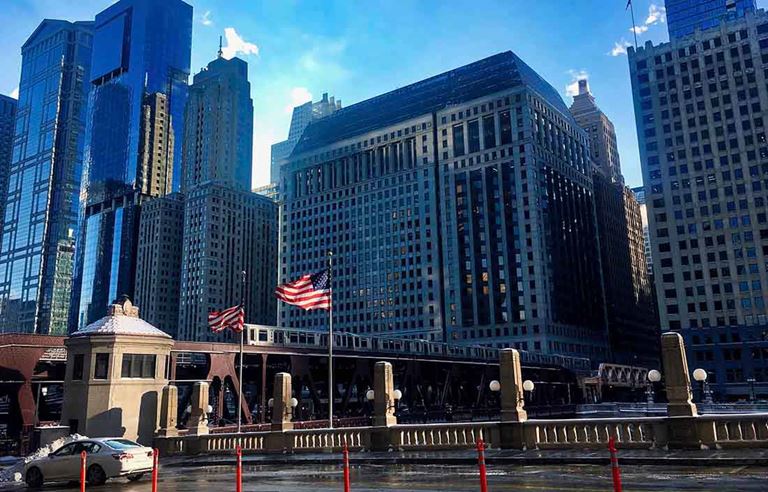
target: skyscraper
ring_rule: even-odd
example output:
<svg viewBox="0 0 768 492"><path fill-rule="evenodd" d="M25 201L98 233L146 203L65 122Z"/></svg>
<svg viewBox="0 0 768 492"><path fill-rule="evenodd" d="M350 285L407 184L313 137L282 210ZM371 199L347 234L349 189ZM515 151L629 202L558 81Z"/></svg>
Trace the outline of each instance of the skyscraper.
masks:
<svg viewBox="0 0 768 492"><path fill-rule="evenodd" d="M184 172L184 231L178 337L187 340L222 340L232 334L212 334L207 325L208 312L244 302L247 323L274 324L276 320L276 301L272 293L276 283L277 241L277 205L272 199L250 192L252 163L253 111L246 62L237 58L226 60L220 56L194 77L185 113ZM242 282L242 271L246 273L245 291Z"/></svg>
<svg viewBox="0 0 768 492"><path fill-rule="evenodd" d="M137 257L135 303L141 308L141 318L172 336L177 337L184 220L184 197L178 193L172 193L165 196L149 200L142 206Z"/></svg>
<svg viewBox="0 0 768 492"><path fill-rule="evenodd" d="M763 67L768 56L768 15L760 11L690 36L654 46L651 42L639 49L628 49L637 127L648 212L661 329L680 330L687 342L690 362L709 371L719 398L748 397L746 378L754 377L760 381L768 371L766 360L753 355L768 349L766 301L768 297L768 202L768 141L765 136L768 119L768 79ZM768 385L758 385L763 395L768 393Z"/></svg>
<svg viewBox="0 0 768 492"><path fill-rule="evenodd" d="M96 20L86 145L86 157L81 196L82 205L78 257L73 299L74 313L73 326L82 326L105 315L108 302L122 295L133 296L139 211L142 201L167 191L168 174L172 174L171 189L180 190L181 123L186 100L191 51L192 7L180 0L121 0L97 15ZM157 142L161 154L150 156L144 151Z"/></svg>
<svg viewBox="0 0 768 492"><path fill-rule="evenodd" d="M334 328L343 331L498 346L511 346L540 352L593 357L603 361L609 350L601 289L588 140L555 89L513 53L507 51L336 111L332 116L310 123L281 171L284 200L280 276L282 281L322 269L329 249L334 251ZM281 325L302 328L327 329L325 313L305 312L291 306L281 306Z"/></svg>
<svg viewBox="0 0 768 492"><path fill-rule="evenodd" d="M10 97L4 95L0 95L0 237L1 234L8 189L8 177L10 169L12 153L15 122L15 118L18 101Z"/></svg>
<svg viewBox="0 0 768 492"><path fill-rule="evenodd" d="M743 18L747 12L753 12L757 9L755 0L665 0L665 4L669 36L670 40L676 40L694 33L696 29L704 30L716 27L723 21Z"/></svg>
<svg viewBox="0 0 768 492"><path fill-rule="evenodd" d="M73 22L47 19L42 22L22 47L22 67L12 155L9 172L7 202L0 246L0 332L9 331L49 334L66 334L69 314L73 259L78 220L78 202L85 136L85 124L93 35L93 22Z"/></svg>
<svg viewBox="0 0 768 492"><path fill-rule="evenodd" d="M643 228L644 248L649 279L653 280L653 261L651 245L646 198L645 191L645 187L639 187L631 188L640 207L640 214Z"/></svg>
<svg viewBox="0 0 768 492"><path fill-rule="evenodd" d="M628 364L656 367L659 357L659 333L651 297L651 289L645 260L642 223L640 215L640 207L631 191L624 185L614 125L608 117L598 106L589 89L587 80L579 80L579 94L574 97L571 110L576 121L589 136L590 153L595 166L592 173L594 188L595 212L600 248L603 282L612 361Z"/></svg>
<svg viewBox="0 0 768 492"><path fill-rule="evenodd" d="M272 145L271 150L271 183L279 183L280 179L280 165L285 159L289 157L307 125L311 122L330 115L341 108L342 104L341 100L337 100L332 96L329 98L327 93L324 93L322 99L316 102L308 102L294 108L292 114L288 137L286 140Z"/></svg>

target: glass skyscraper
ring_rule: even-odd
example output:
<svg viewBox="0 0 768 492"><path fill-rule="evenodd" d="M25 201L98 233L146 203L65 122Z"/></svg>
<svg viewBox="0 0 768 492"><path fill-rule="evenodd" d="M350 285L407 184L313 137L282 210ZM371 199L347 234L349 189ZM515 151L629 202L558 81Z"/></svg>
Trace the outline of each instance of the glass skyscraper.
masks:
<svg viewBox="0 0 768 492"><path fill-rule="evenodd" d="M696 29L706 30L718 26L723 19L743 18L746 12L754 12L756 8L756 0L665 0L669 36L671 41L694 33Z"/></svg>
<svg viewBox="0 0 768 492"><path fill-rule="evenodd" d="M8 96L0 95L0 232L2 229L2 225L7 195L7 191L8 175L10 167L12 151L15 120L17 105L17 100Z"/></svg>
<svg viewBox="0 0 768 492"><path fill-rule="evenodd" d="M11 162L9 171L6 210L0 245L0 332L19 332L53 334L66 333L78 212L78 196L82 166L86 111L93 33L93 22L69 22L61 20L44 20L22 47L22 67Z"/></svg>
<svg viewBox="0 0 768 492"><path fill-rule="evenodd" d="M167 97L167 110L156 116L167 118L169 129L166 139L176 137L172 149L165 145L172 165L162 166L172 174L172 189L181 189L181 127L187 94L187 82L190 70L192 20L192 7L181 0L122 0L96 15L95 34L86 144L85 167L81 192L81 227L73 298L74 316L72 326L81 326L103 316L110 301L121 295L133 296L138 225L138 209L143 199L152 195L154 187L144 184L142 141L146 95L161 93Z"/></svg>

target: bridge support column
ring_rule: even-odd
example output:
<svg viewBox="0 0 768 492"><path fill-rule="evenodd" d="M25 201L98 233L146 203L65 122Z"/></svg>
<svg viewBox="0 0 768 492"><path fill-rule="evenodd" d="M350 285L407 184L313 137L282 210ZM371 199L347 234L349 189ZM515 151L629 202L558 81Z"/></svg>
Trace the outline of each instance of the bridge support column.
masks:
<svg viewBox="0 0 768 492"><path fill-rule="evenodd" d="M396 425L394 390L393 369L391 363L379 361L375 364L374 371L374 426L389 426Z"/></svg>
<svg viewBox="0 0 768 492"><path fill-rule="evenodd" d="M191 413L188 426L190 435L206 435L210 433L207 424L206 414L209 398L209 386L207 382L195 382L193 389L190 403L191 409Z"/></svg>
<svg viewBox="0 0 768 492"><path fill-rule="evenodd" d="M521 361L519 352L515 349L510 348L499 351L499 363L501 392L501 418L500 429L501 447L509 449L525 449L525 444L522 422L527 421L527 413L524 408L524 396L522 382Z"/></svg>
<svg viewBox="0 0 768 492"><path fill-rule="evenodd" d="M176 427L177 423L178 399L178 388L174 385L166 385L162 391L160 413L160 426L157 435L164 437L171 437L179 435Z"/></svg>
<svg viewBox="0 0 768 492"><path fill-rule="evenodd" d="M690 378L684 344L682 337L679 333L669 332L662 335L662 350L663 366L668 404L668 416L673 417L690 417L698 415L696 406L692 401L692 394Z"/></svg>
<svg viewBox="0 0 768 492"><path fill-rule="evenodd" d="M292 394L291 375L288 373L279 373L275 374L274 387L272 420L271 431L279 431L290 430L294 428L292 420L292 409L291 402Z"/></svg>

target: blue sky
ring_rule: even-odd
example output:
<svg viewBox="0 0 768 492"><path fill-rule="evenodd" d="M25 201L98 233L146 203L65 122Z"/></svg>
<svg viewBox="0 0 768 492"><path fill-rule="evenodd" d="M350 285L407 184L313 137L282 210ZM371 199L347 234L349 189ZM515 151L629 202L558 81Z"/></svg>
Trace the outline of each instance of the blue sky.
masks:
<svg viewBox="0 0 768 492"><path fill-rule="evenodd" d="M216 55L219 35L226 35L227 51L248 61L255 109L253 185L265 184L269 178L269 145L287 137L291 107L328 92L348 105L504 50L513 50L558 89L569 105L568 86L581 76L587 76L597 101L616 125L623 171L630 187L642 184L626 55L618 48L632 41L631 23L625 0L475 0L471 1L395 0L271 0L187 0L194 6L192 73L197 72ZM4 53L0 61L0 93L11 94L18 86L21 45L44 17L86 21L114 1L108 0L3 0L0 33ZM663 0L634 0L639 43L667 41ZM757 0L761 8L768 6L768 0Z"/></svg>

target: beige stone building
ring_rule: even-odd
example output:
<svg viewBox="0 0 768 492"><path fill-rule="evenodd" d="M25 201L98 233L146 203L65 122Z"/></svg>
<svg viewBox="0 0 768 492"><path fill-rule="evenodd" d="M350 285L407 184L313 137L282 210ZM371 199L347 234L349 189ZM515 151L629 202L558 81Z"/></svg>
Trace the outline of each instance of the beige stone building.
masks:
<svg viewBox="0 0 768 492"><path fill-rule="evenodd" d="M107 316L72 334L65 342L67 349L67 362L64 391L64 400L61 423L69 426L71 431L93 437L124 437L145 444L150 444L159 422L159 403L162 389L167 383L167 370L170 352L173 342L171 337L138 317L138 309L127 299L109 307Z"/></svg>

